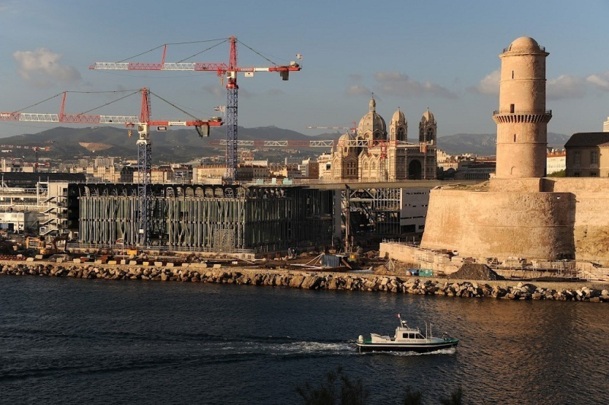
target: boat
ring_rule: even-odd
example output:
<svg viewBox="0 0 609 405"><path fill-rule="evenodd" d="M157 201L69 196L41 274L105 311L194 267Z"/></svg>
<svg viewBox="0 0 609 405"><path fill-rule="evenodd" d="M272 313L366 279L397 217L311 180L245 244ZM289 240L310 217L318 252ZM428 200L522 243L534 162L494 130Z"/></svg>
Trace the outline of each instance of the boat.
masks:
<svg viewBox="0 0 609 405"><path fill-rule="evenodd" d="M399 324L396 329L393 337L372 333L370 334L370 338L366 339L361 335L357 338L356 345L360 353L367 352L382 352L393 351L426 353L455 347L459 344L459 339L451 337L445 334L441 337L433 337L431 330L431 323L428 331L426 326L425 336L418 328L409 327L406 322L398 313Z"/></svg>

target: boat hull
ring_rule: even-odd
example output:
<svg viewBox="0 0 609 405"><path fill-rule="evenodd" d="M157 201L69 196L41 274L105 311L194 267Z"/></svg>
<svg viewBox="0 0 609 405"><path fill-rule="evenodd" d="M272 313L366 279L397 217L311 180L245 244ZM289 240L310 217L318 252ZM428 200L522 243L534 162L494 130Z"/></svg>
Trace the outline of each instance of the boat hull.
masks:
<svg viewBox="0 0 609 405"><path fill-rule="evenodd" d="M408 352L427 353L445 349L449 349L457 346L459 341L453 341L449 341L438 343L421 344L389 343L356 343L359 353L370 352Z"/></svg>

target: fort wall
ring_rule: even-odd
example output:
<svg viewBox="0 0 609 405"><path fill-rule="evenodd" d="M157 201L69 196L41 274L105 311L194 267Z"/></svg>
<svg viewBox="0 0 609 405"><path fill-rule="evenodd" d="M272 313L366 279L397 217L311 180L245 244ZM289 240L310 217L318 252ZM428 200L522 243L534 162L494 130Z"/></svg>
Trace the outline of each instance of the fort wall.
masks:
<svg viewBox="0 0 609 405"><path fill-rule="evenodd" d="M563 178L550 181L546 181L548 188L558 192L569 192L573 194L576 202L574 214L575 220L573 234L575 245L575 258L579 261L591 261L605 264L609 263L609 215L607 215L607 207L609 207L609 179L601 178Z"/></svg>
<svg viewBox="0 0 609 405"><path fill-rule="evenodd" d="M574 235L576 198L574 194L566 192L543 193L523 192L479 192L467 190L450 190L436 189L431 192L427 218L421 247L427 249L436 249L457 250L461 257L469 256L479 258L496 258L503 260L509 257L521 257L550 260L573 257L575 250Z"/></svg>

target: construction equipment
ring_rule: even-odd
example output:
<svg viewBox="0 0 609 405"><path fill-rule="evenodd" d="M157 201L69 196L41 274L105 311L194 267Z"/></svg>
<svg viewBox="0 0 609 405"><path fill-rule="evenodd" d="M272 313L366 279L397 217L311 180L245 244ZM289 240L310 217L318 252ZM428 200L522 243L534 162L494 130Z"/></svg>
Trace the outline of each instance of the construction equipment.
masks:
<svg viewBox="0 0 609 405"><path fill-rule="evenodd" d="M140 116L120 115L94 115L83 113L71 114L65 113L66 98L68 92L63 92L59 114L49 113L31 113L18 111L12 112L0 112L0 121L38 122L51 123L92 124L123 125L128 128L130 134L132 128L136 128L139 136L136 142L138 149L138 216L137 220L139 237L137 243L143 246L147 245L149 241L149 231L148 224L150 216L150 209L149 194L151 171L151 143L149 135L149 128L156 126L158 130L165 130L170 126L194 126L201 137L209 136L210 126L220 126L224 123L220 117L213 117L208 120L195 119L186 121L172 120L151 120L150 115L151 110L150 99L151 92L145 87L119 99L123 99L134 94L141 93L141 103ZM60 95L58 94L35 104L36 105ZM160 97L163 101L168 102Z"/></svg>
<svg viewBox="0 0 609 405"><path fill-rule="evenodd" d="M237 123L238 117L238 94L237 73L244 73L246 77L252 77L255 72L278 72L283 80L289 80L289 73L302 70L300 65L293 61L288 65L275 65L268 67L243 67L237 65L237 39L234 35L228 38L230 46L228 64L224 63L185 62L171 63L165 61L168 44L162 45L163 50L161 63L115 62L96 62L88 68L95 70L134 70L157 71L192 71L215 72L220 78L226 78L227 99L226 114L227 141L226 148L226 157L227 171L225 177L225 182L232 183L235 179L238 160L237 155L238 127ZM298 59L302 58L299 53Z"/></svg>
<svg viewBox="0 0 609 405"><path fill-rule="evenodd" d="M50 239L42 237L27 237L25 240L25 246L26 250L34 251L37 254L46 257L59 253L68 253L67 244L69 237L68 233L56 236Z"/></svg>

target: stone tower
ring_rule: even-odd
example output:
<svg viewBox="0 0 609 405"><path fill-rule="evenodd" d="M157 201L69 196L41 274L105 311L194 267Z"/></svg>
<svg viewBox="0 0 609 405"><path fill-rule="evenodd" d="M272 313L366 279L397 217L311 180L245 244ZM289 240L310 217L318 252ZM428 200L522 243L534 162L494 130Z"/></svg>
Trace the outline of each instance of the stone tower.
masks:
<svg viewBox="0 0 609 405"><path fill-rule="evenodd" d="M419 142L424 143L432 144L436 144L437 140L437 124L434 115L428 109L423 115L419 124Z"/></svg>
<svg viewBox="0 0 609 405"><path fill-rule="evenodd" d="M547 124L551 118L551 111L546 111L546 57L550 54L533 39L528 37L520 37L512 42L508 48L500 55L501 64L499 110L494 112L493 118L497 125L496 174L496 178L501 179L535 178L544 177L546 169Z"/></svg>
<svg viewBox="0 0 609 405"><path fill-rule="evenodd" d="M407 121L403 112L398 108L393 115L390 123L389 134L389 141L407 141L407 130L408 126Z"/></svg>

